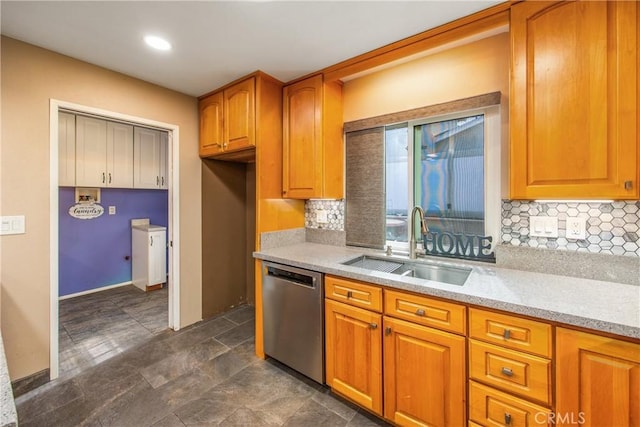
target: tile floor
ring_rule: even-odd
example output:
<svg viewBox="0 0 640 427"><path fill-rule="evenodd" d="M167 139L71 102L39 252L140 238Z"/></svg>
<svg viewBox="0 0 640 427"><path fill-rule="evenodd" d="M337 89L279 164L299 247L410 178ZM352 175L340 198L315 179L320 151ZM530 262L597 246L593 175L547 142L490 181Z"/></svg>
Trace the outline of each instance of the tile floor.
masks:
<svg viewBox="0 0 640 427"><path fill-rule="evenodd" d="M158 333L152 325L161 325L142 315L137 322L157 332L126 348L122 345L107 359L99 363L82 364L62 377L17 398L16 403L20 426L115 426L120 427L167 426L378 426L387 424L332 394L328 389L313 382L271 359L264 361L254 356L254 309L250 306L242 306L228 312L178 331L165 330ZM92 302L96 315L94 331L107 336L112 331L134 330L133 335L144 335L135 325L107 303L94 298ZM82 328L69 327L70 338L83 337ZM113 322L124 322L127 326L113 326ZM105 319L98 321L99 313L105 313ZM127 334L117 331L116 336Z"/></svg>
<svg viewBox="0 0 640 427"><path fill-rule="evenodd" d="M76 375L89 367L94 366L112 357L149 340L156 334L168 328L168 295L167 288L149 292L145 292L132 285L129 285L60 301L59 306L59 354L60 376L68 378Z"/></svg>

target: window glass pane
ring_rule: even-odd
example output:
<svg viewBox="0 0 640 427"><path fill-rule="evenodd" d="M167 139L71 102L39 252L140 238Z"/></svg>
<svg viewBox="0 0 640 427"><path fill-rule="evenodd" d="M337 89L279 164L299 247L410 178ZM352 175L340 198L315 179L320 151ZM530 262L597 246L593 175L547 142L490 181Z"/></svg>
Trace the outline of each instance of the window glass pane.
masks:
<svg viewBox="0 0 640 427"><path fill-rule="evenodd" d="M434 232L443 232L473 235L484 235L485 230L484 223L484 114L414 126L414 178L415 202L424 209L429 229Z"/></svg>
<svg viewBox="0 0 640 427"><path fill-rule="evenodd" d="M408 128L406 123L400 125L385 127L385 176L386 198L386 237L388 242L407 242L407 215L409 191L408 136Z"/></svg>

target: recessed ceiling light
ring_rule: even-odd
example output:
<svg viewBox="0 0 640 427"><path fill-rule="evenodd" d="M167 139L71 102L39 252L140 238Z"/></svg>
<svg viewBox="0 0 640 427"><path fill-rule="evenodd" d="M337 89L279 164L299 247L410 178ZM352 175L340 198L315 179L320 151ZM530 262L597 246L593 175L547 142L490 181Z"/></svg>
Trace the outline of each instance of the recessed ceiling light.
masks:
<svg viewBox="0 0 640 427"><path fill-rule="evenodd" d="M162 38L157 36L156 36L149 35L144 37L144 42L145 40L146 44L154 48L154 49L166 51L171 49L172 46L169 42Z"/></svg>

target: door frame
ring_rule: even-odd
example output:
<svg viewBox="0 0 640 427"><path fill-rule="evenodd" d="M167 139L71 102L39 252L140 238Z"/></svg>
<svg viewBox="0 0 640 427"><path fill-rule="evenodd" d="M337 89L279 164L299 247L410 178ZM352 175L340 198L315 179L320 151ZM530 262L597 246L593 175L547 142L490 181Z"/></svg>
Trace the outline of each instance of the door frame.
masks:
<svg viewBox="0 0 640 427"><path fill-rule="evenodd" d="M59 170L58 115L60 109L70 110L92 115L168 130L168 147L167 166L169 174L168 189L168 226L169 267L167 283L169 289L168 294L168 326L174 330L180 330L180 239L179 208L179 126L177 125L64 101L51 98L50 103L50 199L49 207L50 211L50 316L50 380L56 379L59 375L59 312L58 308L59 300L59 282L58 278L59 270L59 197L58 174Z"/></svg>

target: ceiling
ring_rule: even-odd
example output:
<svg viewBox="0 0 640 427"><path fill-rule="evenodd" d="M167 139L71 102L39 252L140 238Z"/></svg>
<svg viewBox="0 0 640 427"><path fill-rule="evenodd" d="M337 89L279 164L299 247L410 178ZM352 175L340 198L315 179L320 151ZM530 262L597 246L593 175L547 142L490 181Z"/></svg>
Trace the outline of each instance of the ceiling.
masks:
<svg viewBox="0 0 640 427"><path fill-rule="evenodd" d="M187 94L197 96L259 69L285 82L483 9L500 2L495 0L451 1L198 1L11 1L1 0L1 34ZM142 42L146 34L163 35L174 47L168 52L153 51Z"/></svg>

